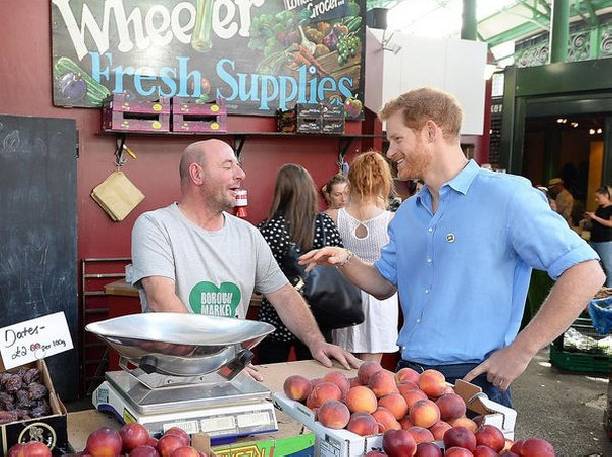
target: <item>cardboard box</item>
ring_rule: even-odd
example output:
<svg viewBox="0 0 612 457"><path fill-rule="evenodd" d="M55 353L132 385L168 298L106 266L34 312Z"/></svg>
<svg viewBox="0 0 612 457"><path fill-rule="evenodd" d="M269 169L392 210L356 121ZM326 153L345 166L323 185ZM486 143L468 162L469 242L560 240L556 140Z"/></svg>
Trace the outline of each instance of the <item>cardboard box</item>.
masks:
<svg viewBox="0 0 612 457"><path fill-rule="evenodd" d="M196 114L213 116L226 115L227 111L224 101L221 99L218 101L214 100L209 102L200 102L196 99L187 97L172 97L172 114Z"/></svg>
<svg viewBox="0 0 612 457"><path fill-rule="evenodd" d="M102 130L107 131L146 132L170 132L170 113L138 113L122 111L115 111L109 108L104 107L102 117Z"/></svg>
<svg viewBox="0 0 612 457"><path fill-rule="evenodd" d="M322 122L321 133L324 134L344 134L345 125L344 118L340 119L327 119L323 118Z"/></svg>
<svg viewBox="0 0 612 457"><path fill-rule="evenodd" d="M336 430L325 427L319 422L315 421L314 413L305 406L288 398L285 394L276 392L272 396L275 406L288 415L299 421L314 432L316 436L316 444L319 450L319 457L361 457L364 453L374 449L382 449L382 434L363 437L346 430ZM469 411L476 415L484 415L482 424L490 424L499 428L507 439L514 439L514 430L517 412L489 400L479 387L458 379L454 387L455 392L463 397Z"/></svg>
<svg viewBox="0 0 612 457"><path fill-rule="evenodd" d="M220 115L202 114L183 114L174 112L172 115L172 123L171 130L174 132L198 132L202 133L215 132L227 132L227 116L224 114Z"/></svg>
<svg viewBox="0 0 612 457"><path fill-rule="evenodd" d="M45 443L52 451L55 456L61 456L70 450L67 433L67 412L55 390L44 360L40 360L22 366L30 369L34 367L39 369L42 382L49 391L49 405L53 413L48 416L4 424L0 426L1 441L0 450L4 456L15 443L24 443L35 440ZM5 372L4 366L0 360L0 372ZM22 367L18 367L7 371L15 372Z"/></svg>
<svg viewBox="0 0 612 457"><path fill-rule="evenodd" d="M309 117L320 118L322 113L322 105L317 103L297 103L295 107L296 113L298 117Z"/></svg>
<svg viewBox="0 0 612 457"><path fill-rule="evenodd" d="M102 117L102 130L116 130L138 132L168 132L170 129L170 119L171 105L170 98L166 97L161 97L157 100L150 100L138 97L133 97L126 93L121 93L110 96L104 103Z"/></svg>
<svg viewBox="0 0 612 457"><path fill-rule="evenodd" d="M297 116L297 127L296 131L299 133L308 133L317 134L321 132L321 127L322 121L320 117L316 118L307 118Z"/></svg>

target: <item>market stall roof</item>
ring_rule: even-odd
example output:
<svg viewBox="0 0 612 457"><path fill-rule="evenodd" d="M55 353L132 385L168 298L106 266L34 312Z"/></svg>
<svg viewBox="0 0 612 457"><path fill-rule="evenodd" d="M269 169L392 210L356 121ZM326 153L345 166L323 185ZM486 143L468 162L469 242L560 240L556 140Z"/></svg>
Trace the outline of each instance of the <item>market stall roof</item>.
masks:
<svg viewBox="0 0 612 457"><path fill-rule="evenodd" d="M478 33L480 40L488 42L491 48L506 42L521 39L549 29L552 0L507 0L485 1L477 1ZM444 37L459 37L461 33L463 0L434 0L424 1L388 0L367 0L368 9L376 7L388 8L392 14L388 14L388 29L421 36ZM612 0L570 0L570 21L583 20L589 24L596 25L599 16L612 12Z"/></svg>

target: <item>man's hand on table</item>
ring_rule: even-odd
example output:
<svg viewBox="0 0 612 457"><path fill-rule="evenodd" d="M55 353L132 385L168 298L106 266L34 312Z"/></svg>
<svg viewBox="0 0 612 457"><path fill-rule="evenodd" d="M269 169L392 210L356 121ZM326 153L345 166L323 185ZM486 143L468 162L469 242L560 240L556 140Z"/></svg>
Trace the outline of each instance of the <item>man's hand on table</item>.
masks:
<svg viewBox="0 0 612 457"><path fill-rule="evenodd" d="M263 381L263 376L259 373L259 369L254 365L250 364L244 369L245 372L255 380L261 382Z"/></svg>
<svg viewBox="0 0 612 457"><path fill-rule="evenodd" d="M326 367L332 367L332 359L336 360L339 363L346 369L357 368L362 364L362 361L358 359L348 352L338 346L323 342L324 343L315 343L309 347L311 353L314 359Z"/></svg>

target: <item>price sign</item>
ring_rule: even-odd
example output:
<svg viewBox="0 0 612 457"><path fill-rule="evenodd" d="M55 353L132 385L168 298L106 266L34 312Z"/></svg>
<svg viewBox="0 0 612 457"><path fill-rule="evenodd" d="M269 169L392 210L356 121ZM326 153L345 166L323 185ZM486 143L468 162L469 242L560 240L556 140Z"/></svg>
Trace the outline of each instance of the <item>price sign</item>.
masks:
<svg viewBox="0 0 612 457"><path fill-rule="evenodd" d="M72 349L73 345L64 312L58 312L52 314L11 325L0 329L0 353L5 369L9 369Z"/></svg>

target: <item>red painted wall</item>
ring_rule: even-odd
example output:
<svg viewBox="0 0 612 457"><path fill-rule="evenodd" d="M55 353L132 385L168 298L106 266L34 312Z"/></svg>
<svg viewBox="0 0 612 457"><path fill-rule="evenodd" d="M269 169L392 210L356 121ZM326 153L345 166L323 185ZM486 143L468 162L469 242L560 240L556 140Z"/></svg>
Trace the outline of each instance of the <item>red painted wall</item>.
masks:
<svg viewBox="0 0 612 457"><path fill-rule="evenodd" d="M69 118L75 119L79 130L80 156L78 163L78 258L130 256L130 234L135 219L141 212L168 204L179 197L178 174L179 153L195 138L137 136L129 137L127 143L137 156L137 160L130 159L123 170L145 196L145 200L122 222L113 222L89 196L92 188L104 180L115 169L114 162L115 137L99 134L99 111L95 109L60 108L52 106L52 94L50 9L49 2L41 0L24 1L10 0L0 2L0 17L4 18L0 48L0 113L29 116ZM249 191L249 220L256 222L264 218L270 204L276 170L285 162L297 162L309 169L316 182L321 185L337 171L338 140L300 137L291 139L271 138L248 138L241 153L247 177L244 185ZM251 131L274 130L273 118L230 117L229 129L236 131ZM352 132L360 132L361 123L348 126ZM352 152L361 145L356 141L352 146Z"/></svg>

